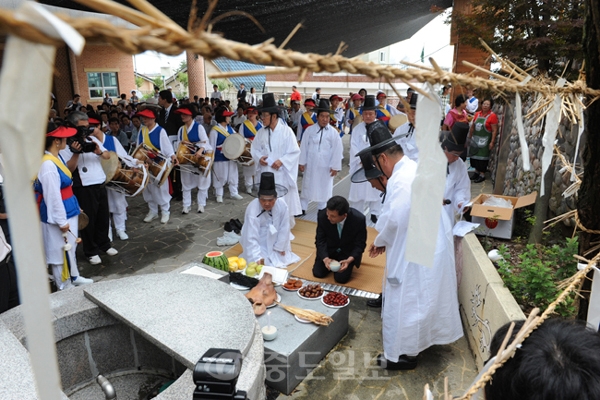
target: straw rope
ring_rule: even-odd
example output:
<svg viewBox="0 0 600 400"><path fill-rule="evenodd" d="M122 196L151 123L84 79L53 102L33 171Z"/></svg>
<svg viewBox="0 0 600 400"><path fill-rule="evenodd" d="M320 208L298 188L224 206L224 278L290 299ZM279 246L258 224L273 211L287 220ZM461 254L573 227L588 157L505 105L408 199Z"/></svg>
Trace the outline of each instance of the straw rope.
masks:
<svg viewBox="0 0 600 400"><path fill-rule="evenodd" d="M398 79L405 82L412 81L458 85L501 93L508 92L538 92L546 95L578 93L588 95L592 102L600 97L600 90L587 88L583 80L569 83L562 87L542 83L532 80L519 86L519 80L491 80L477 76L457 74L438 70L404 69L364 61L358 58L347 58L337 54L322 55L311 53L302 53L277 47L270 40L256 45L250 45L229 40L204 30L186 31L145 0L130 0L141 12L108 0L75 0L100 12L112 14L140 27L133 29L115 28L109 21L93 18L73 18L60 14L56 14L91 42L101 42L108 43L127 54L134 54L149 50L153 50L169 55L177 55L185 50L209 59L224 57L234 60L240 60L260 65L271 65L289 68L299 67L301 76L307 71L336 73L343 71L354 74L362 74L375 79ZM0 9L0 29L6 33L13 34L33 42L54 45L63 44L49 37L28 22L17 19L13 10ZM188 26L197 25L193 20Z"/></svg>
<svg viewBox="0 0 600 400"><path fill-rule="evenodd" d="M575 221L576 223L580 230L581 230L584 232L591 234L596 234L596 235L600 234L600 230L592 230L587 228L581 223L578 212L576 209L574 215Z"/></svg>

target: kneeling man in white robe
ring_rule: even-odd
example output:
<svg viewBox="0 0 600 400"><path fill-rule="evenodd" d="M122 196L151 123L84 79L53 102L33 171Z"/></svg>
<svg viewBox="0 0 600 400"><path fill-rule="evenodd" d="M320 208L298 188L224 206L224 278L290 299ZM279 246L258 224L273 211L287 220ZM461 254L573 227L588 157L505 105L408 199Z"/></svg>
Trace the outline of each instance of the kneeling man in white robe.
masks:
<svg viewBox="0 0 600 400"><path fill-rule="evenodd" d="M288 207L282 197L288 192L285 187L275 184L275 178L273 172L263 172L259 184L254 185L253 193L257 193L258 198L253 200L247 207L240 241L244 252L239 256L244 258L249 262L255 262L259 264L283 268L301 259L291 251L291 241L293 237L290 230L290 221Z"/></svg>

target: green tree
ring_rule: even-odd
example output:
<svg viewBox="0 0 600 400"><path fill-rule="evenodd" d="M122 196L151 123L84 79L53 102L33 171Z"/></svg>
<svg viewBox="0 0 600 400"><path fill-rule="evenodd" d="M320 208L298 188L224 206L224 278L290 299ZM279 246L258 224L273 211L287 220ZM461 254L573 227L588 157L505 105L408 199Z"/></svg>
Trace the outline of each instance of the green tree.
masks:
<svg viewBox="0 0 600 400"><path fill-rule="evenodd" d="M187 67L187 62L188 61L184 60L182 61L181 61L177 69L177 71L182 71L186 69Z"/></svg>
<svg viewBox="0 0 600 400"><path fill-rule="evenodd" d="M162 76L158 76L153 79L153 81L154 85L160 88L163 88L164 84L164 82Z"/></svg>
<svg viewBox="0 0 600 400"><path fill-rule="evenodd" d="M451 18L461 42L482 49L479 38L483 39L501 56L509 59L518 65L528 67L536 65L541 73L545 73L552 77L560 76L568 62L570 67L566 78L576 78L584 57L582 44L584 13L584 5L582 0L472 0L472 10L468 13L454 12Z"/></svg>
<svg viewBox="0 0 600 400"><path fill-rule="evenodd" d="M225 79L211 79L211 84L214 85L216 84L218 87L218 91L222 92L227 90L233 87L233 84L229 81Z"/></svg>
<svg viewBox="0 0 600 400"><path fill-rule="evenodd" d="M144 79L140 77L135 77L135 80L136 88L138 88L138 89L143 85Z"/></svg>
<svg viewBox="0 0 600 400"><path fill-rule="evenodd" d="M189 82L188 79L188 74L186 73L180 72L178 75L178 79L184 87L186 90L188 87Z"/></svg>

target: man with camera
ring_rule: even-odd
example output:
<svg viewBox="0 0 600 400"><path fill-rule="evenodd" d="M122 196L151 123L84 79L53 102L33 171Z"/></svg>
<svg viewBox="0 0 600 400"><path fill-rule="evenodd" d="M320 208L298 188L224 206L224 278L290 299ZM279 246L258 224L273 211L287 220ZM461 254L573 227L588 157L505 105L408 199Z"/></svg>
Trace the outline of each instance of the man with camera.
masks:
<svg viewBox="0 0 600 400"><path fill-rule="evenodd" d="M89 223L86 228L80 231L84 254L93 265L102 263L98 251L103 251L111 257L119 253L112 247L108 236L109 224L109 212L107 191L104 185L106 177L101 165L101 158L106 159L111 157L98 138L103 134L99 127L100 121L88 118L85 113L77 111L69 114L67 122L78 130L77 134L68 143L68 147L61 151L61 155L73 173L73 190L83 211L89 217Z"/></svg>

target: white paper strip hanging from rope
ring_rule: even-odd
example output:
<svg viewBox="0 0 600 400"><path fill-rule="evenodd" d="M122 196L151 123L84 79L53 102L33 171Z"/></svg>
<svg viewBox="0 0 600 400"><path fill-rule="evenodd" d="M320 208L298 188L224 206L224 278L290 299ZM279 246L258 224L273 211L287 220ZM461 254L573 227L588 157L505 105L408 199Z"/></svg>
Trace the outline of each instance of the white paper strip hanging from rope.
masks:
<svg viewBox="0 0 600 400"><path fill-rule="evenodd" d="M544 196L546 189L544 183L544 176L550 165L551 164L554 150L554 143L555 141L561 114L561 98L557 93L551 107L546 116L545 129L542 142L544 149L542 157L542 166L541 183L540 196Z"/></svg>
<svg viewBox="0 0 600 400"><path fill-rule="evenodd" d="M440 145L439 138L439 119L431 117L441 115L441 101L431 85L427 83L423 88L431 96L432 100L425 96L419 95L417 106L415 126L416 144L419 151L419 159L416 176L412 185L411 202L406 249L406 257L407 261L430 267L433 266L436 244L440 221L445 185L447 165L448 161Z"/></svg>
<svg viewBox="0 0 600 400"><path fill-rule="evenodd" d="M578 112L579 119L578 124L578 133L575 151L573 159L571 175L570 179L572 182L576 180L575 178L576 174L576 167L577 157L579 153L580 142L584 129L585 125L584 120L584 112L583 107L580 101L573 101L577 108Z"/></svg>
<svg viewBox="0 0 600 400"><path fill-rule="evenodd" d="M527 144L523 122L522 109L522 103L521 98L519 92L516 92L515 100L517 128L518 134L521 150L523 169L526 172L530 170L530 160L529 149Z"/></svg>
<svg viewBox="0 0 600 400"><path fill-rule="evenodd" d="M41 160L49 108L48 98L51 88L56 48L52 46L35 44L14 36L9 36L6 43L3 66L0 76L0 125L4 128L0 138L0 144L3 154L5 176L4 187L19 281L19 287L30 359L35 376L38 398L44 400L61 400L60 384L49 299L48 280L38 210L35 202L31 182L37 173ZM46 34L59 39L63 38L74 46L73 51L79 55L85 40L69 26L45 10L38 3L26 2L18 9L17 18L32 23Z"/></svg>

